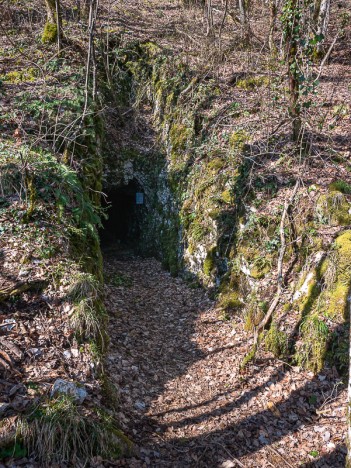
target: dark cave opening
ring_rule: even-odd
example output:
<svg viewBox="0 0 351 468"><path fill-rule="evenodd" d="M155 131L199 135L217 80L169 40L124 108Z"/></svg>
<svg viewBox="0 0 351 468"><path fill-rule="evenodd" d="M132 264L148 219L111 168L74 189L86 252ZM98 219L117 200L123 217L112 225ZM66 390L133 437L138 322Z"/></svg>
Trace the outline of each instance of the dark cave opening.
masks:
<svg viewBox="0 0 351 468"><path fill-rule="evenodd" d="M145 213L145 196L142 188L136 180L132 180L126 185L110 189L105 192L106 196L102 198L102 208L106 209L107 219L103 220L103 227L100 231L101 246L116 246L120 245L129 247L138 248L138 244L141 236L141 223Z"/></svg>

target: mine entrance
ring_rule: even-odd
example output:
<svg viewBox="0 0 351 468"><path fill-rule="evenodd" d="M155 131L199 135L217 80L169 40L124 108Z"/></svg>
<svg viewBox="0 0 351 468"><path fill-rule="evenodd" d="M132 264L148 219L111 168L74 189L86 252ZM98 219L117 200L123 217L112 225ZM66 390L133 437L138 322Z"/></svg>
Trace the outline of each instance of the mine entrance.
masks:
<svg viewBox="0 0 351 468"><path fill-rule="evenodd" d="M106 197L102 201L102 207L106 209L108 219L103 221L103 227L100 233L101 242L103 246L109 245L118 244L130 247L137 248L141 233L141 222L145 212L145 196L141 186L137 181L133 180L126 185L112 189L106 192Z"/></svg>

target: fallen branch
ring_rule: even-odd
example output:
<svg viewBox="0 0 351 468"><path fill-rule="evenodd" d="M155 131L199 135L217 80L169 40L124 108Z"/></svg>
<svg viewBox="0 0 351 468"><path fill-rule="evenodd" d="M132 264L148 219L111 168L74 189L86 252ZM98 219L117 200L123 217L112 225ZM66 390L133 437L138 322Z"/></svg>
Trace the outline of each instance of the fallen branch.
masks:
<svg viewBox="0 0 351 468"><path fill-rule="evenodd" d="M260 332L263 330L271 318L279 302L280 298L283 288L283 261L286 249L286 242L284 229L285 221L288 211L295 198L299 185L299 180L297 180L294 189L290 198L285 201L284 209L282 215L280 225L280 235L281 243L279 255L278 259L277 280L278 283L276 295L267 312L265 316L259 324L254 331L254 344L257 345Z"/></svg>
<svg viewBox="0 0 351 468"><path fill-rule="evenodd" d="M32 282L19 282L13 285L3 288L5 289L0 289L0 302L2 302L14 296L15 296L32 289L39 289L44 287L45 286L45 282L41 281L36 281Z"/></svg>
<svg viewBox="0 0 351 468"><path fill-rule="evenodd" d="M22 282L2 289L0 289L0 302L4 301L14 296L26 291L30 289L30 285L31 284Z"/></svg>
<svg viewBox="0 0 351 468"><path fill-rule="evenodd" d="M254 330L254 343L252 348L249 353L245 356L240 366L241 369L245 368L248 363L254 359L259 345L259 337L261 332L270 320L279 302L283 289L283 261L286 249L286 242L284 228L286 218L290 207L293 202L301 181L297 180L293 191L290 197L285 202L280 224L280 235L281 243L278 260L277 277L277 291L275 297L268 310L265 316Z"/></svg>
<svg viewBox="0 0 351 468"><path fill-rule="evenodd" d="M339 34L341 33L338 32L330 46L322 61L320 65L320 68L317 76L315 80L313 81L315 82L319 79L321 75L325 64L329 58L330 55L339 37Z"/></svg>
<svg viewBox="0 0 351 468"><path fill-rule="evenodd" d="M19 359L23 358L23 354L20 348L15 344L11 341L8 340L3 337L0 336L0 344L11 352Z"/></svg>

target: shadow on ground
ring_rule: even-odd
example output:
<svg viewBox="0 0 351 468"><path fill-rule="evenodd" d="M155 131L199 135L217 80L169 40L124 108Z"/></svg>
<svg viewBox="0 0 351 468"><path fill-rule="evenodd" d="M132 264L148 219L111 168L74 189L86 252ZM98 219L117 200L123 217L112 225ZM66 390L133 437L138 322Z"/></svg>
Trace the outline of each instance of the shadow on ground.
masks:
<svg viewBox="0 0 351 468"><path fill-rule="evenodd" d="M330 427L337 425L344 430L339 417L331 412L324 416L327 398L333 400L342 389L341 384L336 387L337 377L333 372L325 372L326 378L312 377L294 372L291 367L269 359L258 361L247 375L239 374L236 366L244 352L242 340L230 341L232 324L219 320L211 302L201 290L190 289L180 278L171 278L155 260L122 255L106 258L106 272L109 277L123 275L132 279L131 287L107 285L107 306L111 316L110 332L112 345L109 357L109 369L121 391L120 409L124 419L125 429L141 448L139 461L129 461L130 467L143 461L152 466L187 467L219 467L224 461L240 459L244 466L271 466L342 467L345 463L345 448L342 443L329 444L322 441L319 427L325 427L325 432L330 431ZM281 399L272 399L269 392L281 385ZM334 435L331 430L331 443Z"/></svg>

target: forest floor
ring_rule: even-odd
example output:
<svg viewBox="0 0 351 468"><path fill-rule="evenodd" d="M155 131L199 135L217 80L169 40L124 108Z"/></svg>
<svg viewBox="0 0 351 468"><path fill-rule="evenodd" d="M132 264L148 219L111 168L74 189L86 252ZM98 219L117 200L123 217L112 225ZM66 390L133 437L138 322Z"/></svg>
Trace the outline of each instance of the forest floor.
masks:
<svg viewBox="0 0 351 468"><path fill-rule="evenodd" d="M255 363L244 372L240 372L239 366L252 341L245 331L240 316L227 321L203 289L192 288L180 278L172 278L154 258L144 259L127 252L122 253L110 252L105 258L106 304L110 317L110 332L111 342L107 360L108 371L112 380L120 390L119 403L119 418L123 429L137 446L136 455L132 458L117 461L117 466L216 467L340 467L344 466L345 409L346 392L336 371L330 368L317 376L273 358L271 354L261 350Z"/></svg>

